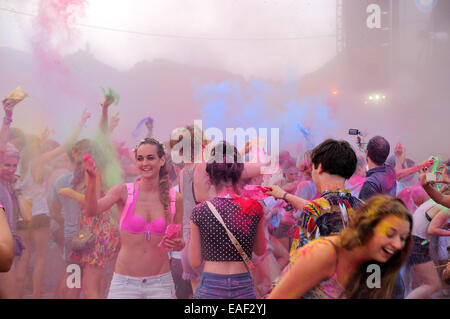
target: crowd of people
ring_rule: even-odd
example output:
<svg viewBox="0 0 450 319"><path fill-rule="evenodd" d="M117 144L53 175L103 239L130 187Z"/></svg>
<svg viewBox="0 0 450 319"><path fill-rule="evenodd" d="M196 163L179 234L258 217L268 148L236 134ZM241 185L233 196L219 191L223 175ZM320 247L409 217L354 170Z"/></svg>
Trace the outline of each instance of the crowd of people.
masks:
<svg viewBox="0 0 450 319"><path fill-rule="evenodd" d="M47 253L51 244L55 244L64 265L54 276L56 281L50 297L60 299L87 298L131 299L312 298L394 298L445 298L449 295L450 205L450 159L431 158L418 164L406 157L406 148L399 142L392 151L390 143L382 136L371 137L364 150L355 150L347 141L327 139L295 159L286 149L279 154L277 169L270 174L263 174L264 161L245 161L247 157L259 158L263 152L250 140L241 151L225 141L213 144L198 127L190 125L176 130L163 142L152 137L153 119L147 119L147 136L132 149L112 139L112 132L119 124L119 116L108 117L108 109L115 99L105 95L97 135L88 139L78 139L91 114L84 110L72 134L61 144L52 139L48 129L38 136L27 133L23 128L12 127L14 106L21 101L10 97L3 100L4 118L0 133L0 298L24 298L29 285L32 299L47 298L43 285L46 267L53 262ZM68 285L74 277L68 266L74 265L80 269L79 285Z"/></svg>

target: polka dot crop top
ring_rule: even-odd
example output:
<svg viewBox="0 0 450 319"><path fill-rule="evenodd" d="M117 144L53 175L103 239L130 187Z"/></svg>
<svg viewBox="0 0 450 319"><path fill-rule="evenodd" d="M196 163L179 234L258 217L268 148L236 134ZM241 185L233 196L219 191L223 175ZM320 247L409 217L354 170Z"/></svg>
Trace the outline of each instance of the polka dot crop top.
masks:
<svg viewBox="0 0 450 319"><path fill-rule="evenodd" d="M238 197L233 199L217 197L210 201L216 208L223 219L225 224L236 238L247 255L251 258L258 223L263 215L263 207L255 200ZM201 247L201 251L202 259L206 261L243 261L241 256L229 238L224 228L209 209L206 202L202 202L194 208L191 218L194 224L198 226L200 231Z"/></svg>

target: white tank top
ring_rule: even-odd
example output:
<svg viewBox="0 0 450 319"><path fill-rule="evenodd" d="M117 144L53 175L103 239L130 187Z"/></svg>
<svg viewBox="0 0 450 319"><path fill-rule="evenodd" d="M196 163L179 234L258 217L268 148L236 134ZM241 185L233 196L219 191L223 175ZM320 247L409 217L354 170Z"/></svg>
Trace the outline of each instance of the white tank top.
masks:
<svg viewBox="0 0 450 319"><path fill-rule="evenodd" d="M43 214L50 216L47 201L46 191L45 184L36 184L33 179L31 173L31 168L28 168L26 175L23 181L18 185L22 192L23 197L32 203L32 216ZM24 220L20 217L19 215L19 220Z"/></svg>
<svg viewBox="0 0 450 319"><path fill-rule="evenodd" d="M432 208L437 205L442 209L449 211L441 205L439 205L435 202L431 200L428 200L420 206L416 210L413 215L413 224L412 235L425 239L430 239L431 237L427 232L430 222L426 217L425 213Z"/></svg>

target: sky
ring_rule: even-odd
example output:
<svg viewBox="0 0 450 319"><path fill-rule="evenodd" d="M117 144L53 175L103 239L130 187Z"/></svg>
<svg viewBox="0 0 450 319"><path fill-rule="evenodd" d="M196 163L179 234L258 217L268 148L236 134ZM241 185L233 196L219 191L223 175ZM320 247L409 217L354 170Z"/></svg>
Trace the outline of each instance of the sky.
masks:
<svg viewBox="0 0 450 319"><path fill-rule="evenodd" d="M313 82L326 92L337 88L341 97L339 109L333 109L328 96L309 96L298 88L305 83L302 76L319 69L336 56L336 0L50 0L0 0L0 49L13 49L26 53L25 61L32 61L17 72L12 62L22 61L22 56L14 51L0 58L12 64L0 63L8 76L0 77L0 92L8 92L20 83L30 92L30 98L21 103L15 114L15 124L37 133L47 125L56 131L55 139L61 143L70 130L70 120L79 117L84 106L93 113L92 130L99 116L99 104L102 97L100 87L111 86L121 94L121 100L116 110L121 111L121 125L117 134L133 143L131 133L141 119L150 115L155 118L155 135L165 140L173 128L189 124L198 119L218 127L284 127L281 138L289 143L299 137L298 123L311 130L317 140L329 137L352 139L347 134L349 128L365 129L370 136L385 135L392 144L403 142L414 159L422 160L441 151L441 145L434 142L434 136L448 136L450 131L446 121L450 110L445 104L448 99L447 89L433 90L428 89L446 82L447 75L442 74L426 79L426 68L439 69L440 59L428 59L430 50L440 51L439 43L433 43L422 36L431 24L429 13L420 12L412 0L401 0L400 41L395 44L396 56L405 56L398 60L398 74L393 74L391 95L383 105L363 105L363 95L373 92L342 91L337 82L350 78L352 74L345 72L330 83L336 65L323 69ZM80 58L68 65L64 57ZM361 82L367 80L363 64ZM30 109L35 110L36 118L29 117ZM414 129L423 125L426 134ZM423 90L424 99L417 98ZM361 7L362 15L368 14ZM118 71L113 72L104 65ZM441 115L435 119L435 112Z"/></svg>
<svg viewBox="0 0 450 319"><path fill-rule="evenodd" d="M336 51L335 38L335 0L288 0L276 1L248 0L244 1L232 0L129 0L85 0L80 6L85 10L77 16L76 25L71 25L71 41L60 52L65 54L89 47L94 56L109 65L121 70L129 69L141 60L166 59L195 66L208 67L220 65L224 70L239 74L245 77L258 76L269 78L282 78L286 76L297 76L315 70L335 55ZM4 11L0 11L0 47L10 47L25 51L30 50L29 36L33 33L32 17ZM0 0L0 7L36 15L39 8L40 0ZM137 33L116 32L93 27L132 31Z"/></svg>

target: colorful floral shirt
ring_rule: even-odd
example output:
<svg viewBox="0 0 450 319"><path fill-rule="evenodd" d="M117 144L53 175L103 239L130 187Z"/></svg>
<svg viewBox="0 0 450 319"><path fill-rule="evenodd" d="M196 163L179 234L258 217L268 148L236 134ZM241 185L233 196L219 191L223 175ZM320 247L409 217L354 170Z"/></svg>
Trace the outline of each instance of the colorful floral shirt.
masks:
<svg viewBox="0 0 450 319"><path fill-rule="evenodd" d="M338 235L343 228L345 228L348 224L354 209L363 204L359 199L351 195L350 191L345 189L340 189L331 191L327 190L322 193L320 198L310 201L303 209L294 234L294 239L292 244L290 253L292 263L294 260L293 252L304 245L311 240L323 236Z"/></svg>

